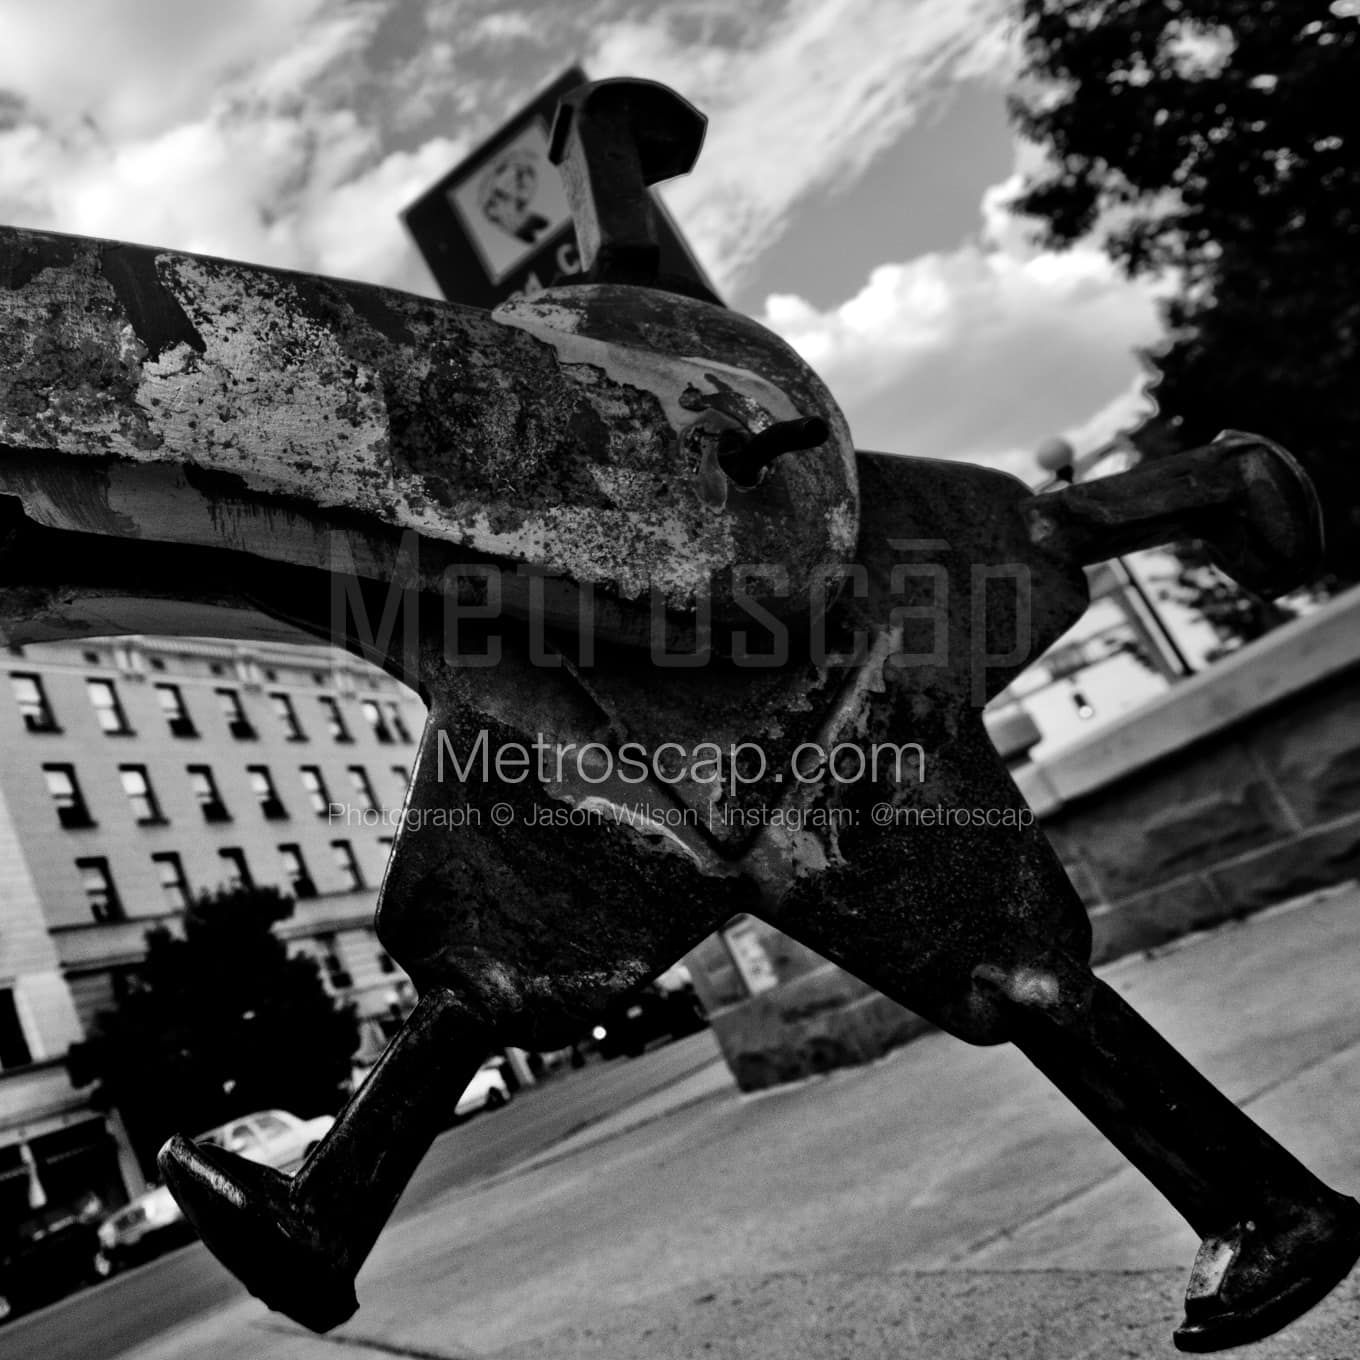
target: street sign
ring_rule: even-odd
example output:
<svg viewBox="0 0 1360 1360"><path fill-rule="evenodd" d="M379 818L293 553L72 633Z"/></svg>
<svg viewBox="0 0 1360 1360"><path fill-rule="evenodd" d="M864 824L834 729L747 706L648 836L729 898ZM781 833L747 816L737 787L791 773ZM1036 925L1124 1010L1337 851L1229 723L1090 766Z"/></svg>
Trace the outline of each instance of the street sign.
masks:
<svg viewBox="0 0 1360 1360"><path fill-rule="evenodd" d="M490 309L511 297L538 292L559 276L580 271L575 233L559 171L547 159L549 135L560 97L588 80L584 70L572 66L403 212L403 221L447 300ZM692 277L711 292L712 286L655 194L662 273Z"/></svg>
<svg viewBox="0 0 1360 1360"><path fill-rule="evenodd" d="M732 959L752 996L778 986L779 976L762 940L759 926L747 917L727 927L723 932Z"/></svg>

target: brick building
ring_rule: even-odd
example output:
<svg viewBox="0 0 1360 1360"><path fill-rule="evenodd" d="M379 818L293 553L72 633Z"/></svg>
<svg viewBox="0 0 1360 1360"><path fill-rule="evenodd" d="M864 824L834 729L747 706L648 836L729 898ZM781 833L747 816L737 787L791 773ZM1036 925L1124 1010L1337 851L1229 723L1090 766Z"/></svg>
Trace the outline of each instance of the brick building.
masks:
<svg viewBox="0 0 1360 1360"><path fill-rule="evenodd" d="M279 886L297 899L293 916L278 927L291 949L315 956L328 989L357 1008L363 1032L363 1056L374 1057L414 1001L412 985L382 949L371 926L376 896L424 718L423 705L409 690L360 661L325 647L288 648L214 640L132 638L11 648L0 677L0 1213L23 1212L25 1204L73 1200L92 1189L107 1203L138 1182L115 1116L102 1116L68 1080L63 1059L99 1010L113 1007L153 925L173 925L192 895L243 882Z"/></svg>

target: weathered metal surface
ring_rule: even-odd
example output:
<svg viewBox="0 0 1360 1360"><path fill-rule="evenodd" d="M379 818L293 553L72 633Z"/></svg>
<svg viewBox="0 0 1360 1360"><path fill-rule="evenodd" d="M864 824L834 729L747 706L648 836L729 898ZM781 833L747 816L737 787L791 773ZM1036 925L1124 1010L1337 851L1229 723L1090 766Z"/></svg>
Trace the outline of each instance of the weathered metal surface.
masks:
<svg viewBox="0 0 1360 1360"><path fill-rule="evenodd" d="M1210 1241L1251 1229L1253 1248L1190 1312L1179 1345L1225 1345L1280 1325L1348 1269L1360 1245L1356 1205L1320 1183L1088 974L1089 925L1074 891L985 737L978 705L1069 626L1085 603L1084 575L1029 538L1026 487L1011 477L958 465L860 455L864 508L854 584L831 605L817 640L801 639L784 665L758 670L715 658L701 670L663 670L622 652L603 652L591 668L534 664L523 625L492 623L470 649L500 646L495 668L458 667L437 644L424 653L422 672L432 708L378 913L378 932L427 997L406 1045L446 1061L467 1034L536 1047L561 1044L599 1007L652 974L738 910L754 911L965 1040L1017 1043ZM355 1171L379 1137L407 1165L428 1142L428 1124L394 1117L394 1104L417 1099L420 1077L375 1076L300 1185L259 1215L255 1173L179 1143L166 1154L165 1175L259 1295L309 1325L332 1326L353 1309L352 1281L389 1191L355 1194ZM478 740L490 754L517 746L600 750L758 746L770 757L766 778L738 777L733 760L718 758L711 780L612 782L579 767L526 778L477 764ZM878 740L919 745L922 759L853 781L787 779L801 742L871 748ZM933 807L990 814L980 821L904 824ZM436 1024L452 995L460 1018Z"/></svg>
<svg viewBox="0 0 1360 1360"><path fill-rule="evenodd" d="M1037 497L1023 508L1034 541L1065 560L1093 563L1146 546L1192 538L1202 539L1216 564L1240 585L1272 597L1311 582L1322 569L1324 543L1321 505L1310 479L1287 449L1255 435L1227 430L1208 446L1184 452L1173 459L1151 462L1118 477L1079 484L1059 493Z"/></svg>
<svg viewBox="0 0 1360 1360"><path fill-rule="evenodd" d="M354 1311L353 1277L435 1129L434 1112L493 1042L549 1047L740 909L757 912L966 1041L1018 1043L1205 1237L1177 1344L1193 1350L1240 1343L1282 1325L1345 1273L1360 1250L1360 1208L1316 1180L1090 975L1085 912L983 731L980 707L1078 618L1087 601L1082 562L1191 531L1207 536L1256 584L1277 582L1313 541L1315 503L1285 456L1246 436L1152 469L1037 499L1016 479L965 465L852 453L846 426L816 377L772 336L732 312L655 290L597 284L558 290L485 317L358 288L127 248L7 234L0 245L0 491L20 496L28 517L0 525L0 610L72 626L95 600L103 617L184 592L208 609L243 603L356 648L419 685L432 709L381 898L377 929L423 993L411 1023L294 1181L176 1138L161 1156L166 1177L207 1242L271 1305L322 1331ZM559 573L565 595L513 590L499 608L454 568L466 564ZM364 607L336 613L321 537L338 533ZM376 633L369 617L395 575L414 604ZM598 586L608 625L573 632L575 596ZM778 457L789 429L825 422L826 445ZM99 544L127 544L106 582L95 574ZM447 594L482 611L450 636ZM512 750L558 752L552 763L500 762ZM621 756L632 747L643 777L625 779Z"/></svg>
<svg viewBox="0 0 1360 1360"><path fill-rule="evenodd" d="M690 103L665 86L647 80L617 79L585 84L561 98L550 139L549 158L559 168L574 221L584 279L655 286L661 261L654 208L647 186L688 172L698 158L708 120Z"/></svg>
<svg viewBox="0 0 1360 1360"><path fill-rule="evenodd" d="M626 602L661 597L674 612L693 612L701 600L729 607L712 583L743 561L785 561L796 579L814 564L844 560L855 541L853 455L845 423L825 389L789 348L744 317L710 321L713 305L669 294L664 310L650 305L626 340L591 332L590 317L629 309L637 293L585 287L546 293L490 314L367 288L151 249L4 229L0 233L0 445L50 454L36 471L10 456L0 459L0 493L20 496L32 518L56 528L243 549L319 567L314 543L266 531L239 506L284 500L330 513L341 512L608 590ZM828 422L832 440L793 469L773 468L758 486L717 497L685 434L709 408L727 412L753 434L778 422L814 415Z"/></svg>

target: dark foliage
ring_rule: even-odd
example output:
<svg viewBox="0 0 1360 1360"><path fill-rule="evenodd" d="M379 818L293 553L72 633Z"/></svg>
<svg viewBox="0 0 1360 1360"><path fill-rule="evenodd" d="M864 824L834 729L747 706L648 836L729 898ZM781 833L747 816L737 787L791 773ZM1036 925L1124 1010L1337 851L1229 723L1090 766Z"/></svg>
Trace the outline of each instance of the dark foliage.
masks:
<svg viewBox="0 0 1360 1360"><path fill-rule="evenodd" d="M1181 287L1167 314L1172 342L1159 358L1158 416L1136 439L1148 457L1205 441L1225 427L1253 430L1280 441L1305 463L1322 493L1329 537L1328 568L1341 580L1360 580L1360 401L1355 396L1360 346L1360 20L1333 15L1322 0L1023 0L1027 83L1011 107L1022 133L1048 148L1052 168L1029 183L1014 207L1039 220L1047 244L1063 247L1099 226L1113 256L1132 275L1172 270Z"/></svg>
<svg viewBox="0 0 1360 1360"><path fill-rule="evenodd" d="M157 1148L173 1132L195 1133L239 1115L266 1108L283 1108L303 1117L336 1110L342 1102L359 1036L353 1010L337 1006L323 986L314 960L290 956L271 926L292 914L293 902L273 888L248 888L201 898L186 911L182 940L160 926L146 935L147 953L116 1010L99 1014L92 1039L73 1048L68 1061L77 1084L98 1080L100 1101L119 1108L142 1164L151 1173Z"/></svg>

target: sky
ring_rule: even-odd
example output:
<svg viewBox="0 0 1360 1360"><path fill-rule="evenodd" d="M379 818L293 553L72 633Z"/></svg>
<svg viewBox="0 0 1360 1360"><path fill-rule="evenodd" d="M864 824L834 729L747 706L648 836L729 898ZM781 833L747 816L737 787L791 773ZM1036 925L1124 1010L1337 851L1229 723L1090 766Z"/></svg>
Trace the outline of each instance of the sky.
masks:
<svg viewBox="0 0 1360 1360"><path fill-rule="evenodd" d="M1135 350L1161 336L1152 287L1123 280L1094 245L1051 254L1032 244L1032 229L1004 206L1040 152L1016 142L1006 122L1005 98L1018 66L1014 0L747 0L580 0L522 5L457 0L0 0L0 223L129 240L438 294L398 214L566 67L578 62L593 78L634 75L668 83L709 115L708 139L696 170L663 189L669 211L726 300L786 337L822 375L843 407L858 447L994 463L1036 482L1033 448L1062 434L1082 453L1129 425L1146 406Z"/></svg>

